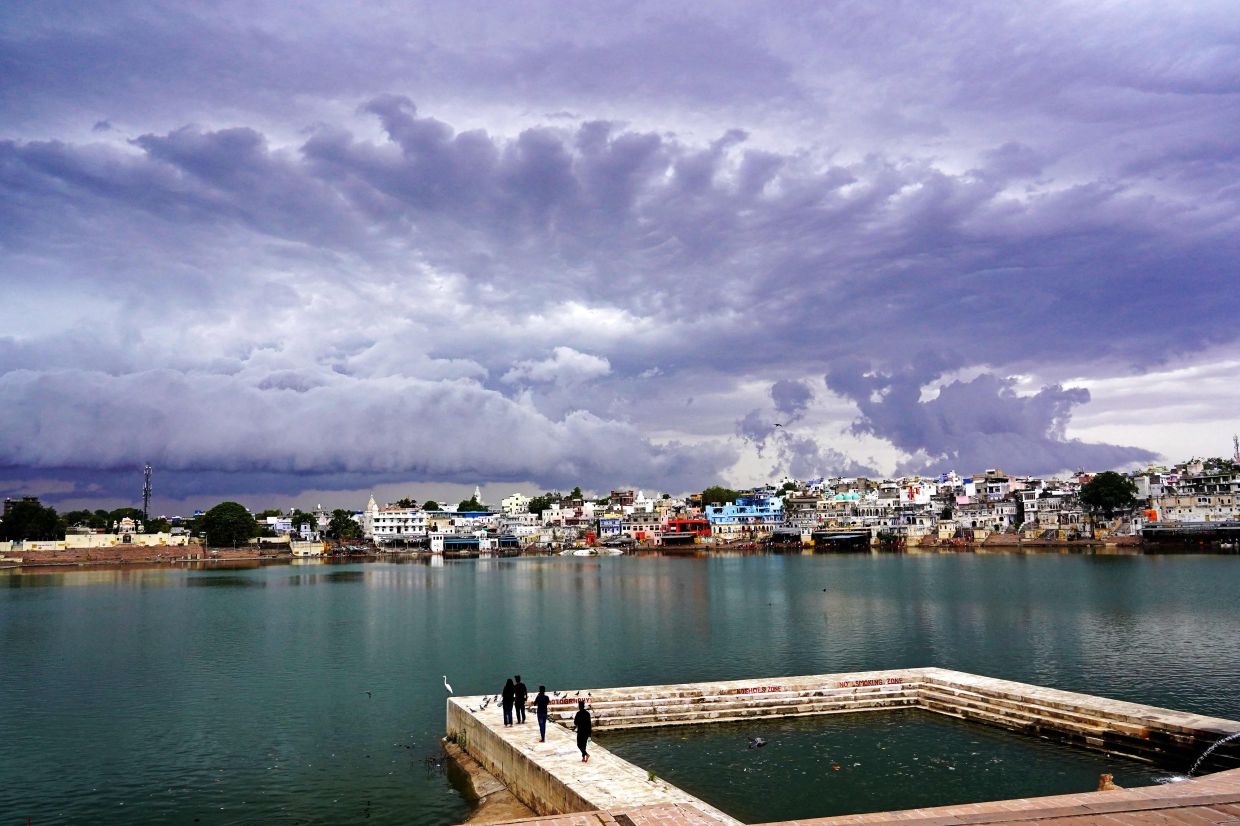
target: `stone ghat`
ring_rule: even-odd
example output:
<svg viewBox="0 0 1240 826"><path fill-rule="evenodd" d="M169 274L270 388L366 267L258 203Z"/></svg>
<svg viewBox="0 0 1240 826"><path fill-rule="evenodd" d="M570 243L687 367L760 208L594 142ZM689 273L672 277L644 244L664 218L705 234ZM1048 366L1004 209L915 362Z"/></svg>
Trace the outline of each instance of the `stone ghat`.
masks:
<svg viewBox="0 0 1240 826"><path fill-rule="evenodd" d="M1240 730L1239 722L936 668L921 668L732 681L570 691L554 694L546 743L538 743L532 713L524 726L503 728L500 708L493 702L482 711L483 696L448 699L448 733L488 770L502 780L524 804L540 814L559 814L645 805L687 805L732 823L724 814L663 781L652 781L645 771L593 744L589 764L581 764L569 726L579 699L587 700L598 730L699 724L907 708L915 708L1154 763L1185 772L1196 758L1223 736ZM1200 771L1240 767L1240 740L1217 749Z"/></svg>
<svg viewBox="0 0 1240 826"><path fill-rule="evenodd" d="M579 697L587 699L598 729L654 727L908 708L915 708L1164 765L1170 769L1187 770L1193 760L1224 735L1240 729L1237 722L936 668L929 668L762 680L640 687L569 692L556 698L552 718L570 723ZM1239 743L1217 750L1203 769L1240 768Z"/></svg>

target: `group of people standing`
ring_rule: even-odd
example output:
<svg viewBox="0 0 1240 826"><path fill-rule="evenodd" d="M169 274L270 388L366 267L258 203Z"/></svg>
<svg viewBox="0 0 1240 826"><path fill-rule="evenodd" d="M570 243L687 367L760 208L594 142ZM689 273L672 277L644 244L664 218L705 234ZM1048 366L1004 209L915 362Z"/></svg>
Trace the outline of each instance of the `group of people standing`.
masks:
<svg viewBox="0 0 1240 826"><path fill-rule="evenodd" d="M528 699L528 690L518 673L512 678L507 679L500 695L504 727L526 723L526 707ZM582 754L582 762L588 762L589 756L587 751L588 741L592 731L592 719L584 700L578 700L579 709L574 718L574 728L577 734L577 745ZM539 728L540 742L545 742L546 730L550 701L544 685L540 685L533 703Z"/></svg>

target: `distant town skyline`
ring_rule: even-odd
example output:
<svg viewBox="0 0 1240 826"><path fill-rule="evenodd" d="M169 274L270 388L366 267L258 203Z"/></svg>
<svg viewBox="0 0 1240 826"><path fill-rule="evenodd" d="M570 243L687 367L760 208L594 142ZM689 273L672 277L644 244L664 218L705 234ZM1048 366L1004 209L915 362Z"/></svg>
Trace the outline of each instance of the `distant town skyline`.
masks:
<svg viewBox="0 0 1240 826"><path fill-rule="evenodd" d="M0 15L0 497L35 495L60 508L130 504L140 496L142 463L156 467L154 508L227 499L287 506L436 490L527 492L575 486L689 490L720 482L743 488L781 475L892 474L999 467L1036 475L1228 454L1240 421L1240 143L1235 4L948 3L937 7L809 4L333 4L119 2L102 6L16 0Z"/></svg>

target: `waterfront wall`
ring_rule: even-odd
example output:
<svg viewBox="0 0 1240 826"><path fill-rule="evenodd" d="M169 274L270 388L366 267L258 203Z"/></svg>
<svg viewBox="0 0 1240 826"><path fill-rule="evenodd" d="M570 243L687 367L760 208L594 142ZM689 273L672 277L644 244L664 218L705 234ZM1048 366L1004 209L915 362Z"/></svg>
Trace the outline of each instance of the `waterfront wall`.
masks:
<svg viewBox="0 0 1240 826"><path fill-rule="evenodd" d="M546 743L537 742L537 727L532 711L524 725L503 727L500 709L493 704L484 711L470 711L483 697L450 698L447 704L448 738L466 750L480 765L506 785L516 798L538 814L564 814L605 810L636 805L687 805L712 817L722 826L738 823L735 819L592 742L589 747L590 762L582 763L573 731L551 722L547 727Z"/></svg>
<svg viewBox="0 0 1240 826"><path fill-rule="evenodd" d="M580 699L586 699L594 715L596 730L670 726L914 708L1158 764L1174 770L1188 771L1194 760L1225 735L1240 731L1240 722L936 668L921 668L748 680L584 690L553 695L552 720L565 725L548 725L547 745L526 743L534 724L504 729L496 705L480 711L484 698L451 698L448 703L448 732L486 769L502 780L523 803L540 814L558 814L673 802L711 808L677 788L650 780L643 770L594 745L588 771L580 765L573 734L567 730ZM1240 767L1240 740L1216 750L1202 772Z"/></svg>
<svg viewBox="0 0 1240 826"><path fill-rule="evenodd" d="M1210 745L1229 732L1240 730L1239 722L937 668L923 668L800 677L595 690L588 692L599 729L652 727L906 708L915 708L1094 749L1184 770ZM1216 751L1213 769L1240 767L1239 749ZM571 719L571 711L559 715Z"/></svg>

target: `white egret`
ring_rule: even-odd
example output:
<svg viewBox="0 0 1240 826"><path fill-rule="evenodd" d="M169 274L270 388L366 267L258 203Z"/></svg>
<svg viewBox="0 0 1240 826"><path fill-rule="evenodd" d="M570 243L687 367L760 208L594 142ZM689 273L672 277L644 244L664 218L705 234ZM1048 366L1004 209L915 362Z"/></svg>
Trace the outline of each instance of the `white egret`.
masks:
<svg viewBox="0 0 1240 826"><path fill-rule="evenodd" d="M447 690L449 694L453 694L453 689L447 680L446 675L443 675L443 681L445 689Z"/></svg>

